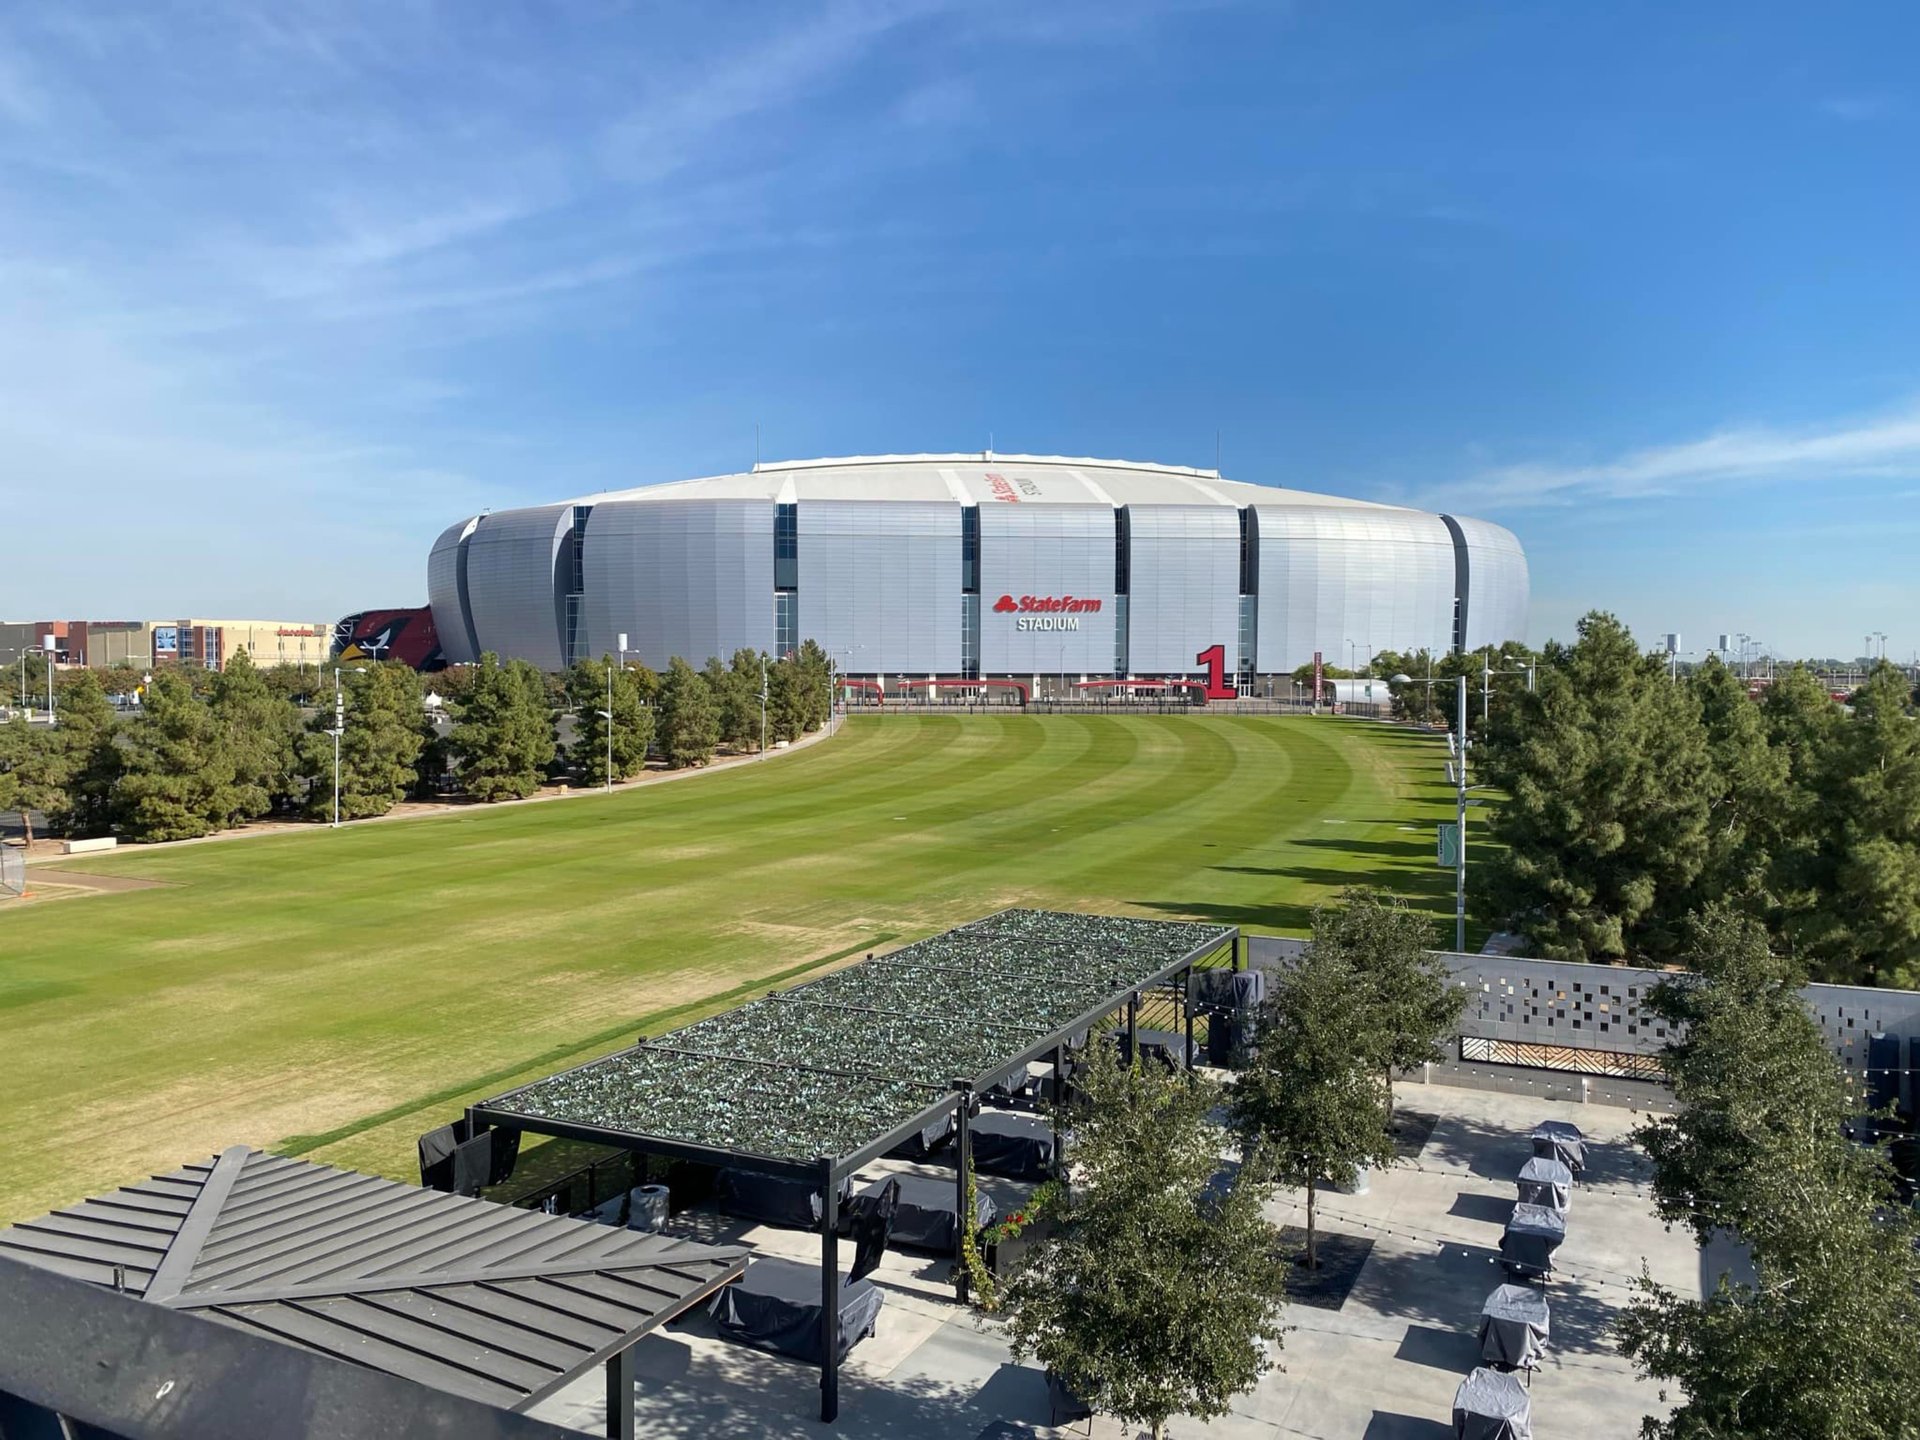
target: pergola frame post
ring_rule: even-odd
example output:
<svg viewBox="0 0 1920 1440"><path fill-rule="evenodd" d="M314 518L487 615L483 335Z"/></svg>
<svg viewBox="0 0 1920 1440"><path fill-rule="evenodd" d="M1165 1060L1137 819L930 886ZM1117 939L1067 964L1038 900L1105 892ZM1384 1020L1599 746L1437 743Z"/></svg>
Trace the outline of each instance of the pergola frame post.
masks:
<svg viewBox="0 0 1920 1440"><path fill-rule="evenodd" d="M1184 1054L1184 1068L1191 1072L1195 1069L1194 1054L1195 1036L1193 996L1193 968L1190 964L1182 974L1182 1010L1184 1018L1185 1047Z"/></svg>
<svg viewBox="0 0 1920 1440"><path fill-rule="evenodd" d="M821 1420L830 1423L837 1419L839 1406L840 1281L838 1271L838 1239L839 1219L838 1186L833 1159L825 1158L818 1163L823 1187L822 1212L822 1301L821 1334L822 1339Z"/></svg>
<svg viewBox="0 0 1920 1440"><path fill-rule="evenodd" d="M1138 1025L1139 991L1135 990L1129 994L1127 1001L1126 1017L1127 1031L1127 1064L1130 1069L1138 1064Z"/></svg>
<svg viewBox="0 0 1920 1440"><path fill-rule="evenodd" d="M630 1345L607 1359L605 1366L606 1408L607 1412L605 1433L609 1440L635 1440L636 1433L634 1407L635 1393L635 1364L633 1350Z"/></svg>
<svg viewBox="0 0 1920 1440"><path fill-rule="evenodd" d="M962 1305L970 1303L970 1277L965 1256L968 1228L974 1220L966 1201L971 1173L971 1112L974 1099L970 1082L955 1080L952 1085L959 1097L956 1113L955 1158L955 1249L953 1275L957 1302Z"/></svg>

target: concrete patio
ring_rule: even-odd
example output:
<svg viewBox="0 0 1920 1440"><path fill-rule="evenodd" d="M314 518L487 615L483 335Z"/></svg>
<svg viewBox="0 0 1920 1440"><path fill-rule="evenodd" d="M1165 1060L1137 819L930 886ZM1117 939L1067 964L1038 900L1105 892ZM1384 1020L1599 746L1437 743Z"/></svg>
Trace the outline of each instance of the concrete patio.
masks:
<svg viewBox="0 0 1920 1440"><path fill-rule="evenodd" d="M1638 1117L1625 1109L1442 1086L1402 1084L1396 1088L1400 1110L1438 1118L1417 1158L1373 1178L1365 1195L1322 1195L1317 1210L1321 1233L1371 1245L1348 1296L1337 1310L1290 1304L1280 1365L1211 1425L1175 1419L1169 1431L1177 1437L1314 1437L1318 1440L1444 1440L1455 1386L1477 1362L1477 1318L1486 1295L1505 1278L1495 1260L1533 1124L1546 1119L1573 1120L1595 1141L1585 1182L1574 1193L1566 1240L1547 1291L1554 1312L1547 1362L1530 1384L1536 1425L1542 1434L1628 1437L1659 1403L1656 1386L1638 1381L1611 1341L1609 1326L1644 1263L1656 1278L1689 1294L1701 1291L1704 1260L1688 1233L1662 1227L1644 1196L1644 1159L1623 1140ZM1088 1436L1088 1425L1049 1429L1044 1378L1035 1367L1013 1364L999 1325L953 1304L947 1260L890 1253L872 1278L887 1292L876 1335L855 1347L842 1370L842 1414L833 1427L819 1423L816 1370L720 1340L703 1314L643 1340L636 1349L638 1434L671 1437L868 1437ZM818 1264L819 1240L809 1233L728 1222L706 1211L690 1211L671 1228L690 1237L746 1241L762 1252ZM547 1419L604 1434L604 1394L583 1381L536 1412ZM1301 1197L1283 1194L1269 1209L1276 1224L1303 1224ZM1093 1440L1115 1440L1134 1431L1102 1416L1091 1425ZM951 1170L884 1163L864 1171L860 1181L902 1169L951 1176ZM1006 1203L1024 1189L983 1177L980 1188Z"/></svg>

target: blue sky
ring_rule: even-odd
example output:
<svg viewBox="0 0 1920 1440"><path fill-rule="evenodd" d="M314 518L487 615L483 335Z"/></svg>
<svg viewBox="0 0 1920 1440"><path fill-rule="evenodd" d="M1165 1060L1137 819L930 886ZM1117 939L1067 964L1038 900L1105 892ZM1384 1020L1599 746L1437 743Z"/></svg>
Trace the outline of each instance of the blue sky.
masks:
<svg viewBox="0 0 1920 1440"><path fill-rule="evenodd" d="M977 447L1212 464L1217 432L1229 476L1483 514L1516 530L1533 561L1536 642L1605 606L1645 633L1747 631L1784 651L1853 654L1873 629L1903 658L1920 643L1920 6L1063 3L491 4L11 3L0 22L0 615L320 615L424 600L424 554L441 526L473 510L746 467L758 423L767 458Z"/></svg>

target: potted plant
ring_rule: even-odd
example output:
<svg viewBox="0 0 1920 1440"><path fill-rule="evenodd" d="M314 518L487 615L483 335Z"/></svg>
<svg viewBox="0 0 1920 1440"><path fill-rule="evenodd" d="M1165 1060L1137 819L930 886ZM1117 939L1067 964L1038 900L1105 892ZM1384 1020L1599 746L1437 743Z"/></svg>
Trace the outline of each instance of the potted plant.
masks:
<svg viewBox="0 0 1920 1440"><path fill-rule="evenodd" d="M981 1231L980 1241L987 1269L998 1282L1005 1282L1024 1264L1035 1248L1055 1232L1058 1226L1049 1213L1061 1189L1058 1181L1049 1181L1036 1188L1026 1204Z"/></svg>

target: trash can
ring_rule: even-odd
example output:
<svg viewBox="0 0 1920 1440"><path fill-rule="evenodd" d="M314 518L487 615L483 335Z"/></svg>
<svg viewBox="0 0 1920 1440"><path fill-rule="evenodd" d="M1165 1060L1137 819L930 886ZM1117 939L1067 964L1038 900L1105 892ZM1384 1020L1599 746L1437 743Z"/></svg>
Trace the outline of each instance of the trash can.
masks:
<svg viewBox="0 0 1920 1440"><path fill-rule="evenodd" d="M666 1185L650 1184L638 1187L633 1192L633 1201L628 1228L653 1233L660 1232L670 1214L670 1192Z"/></svg>

